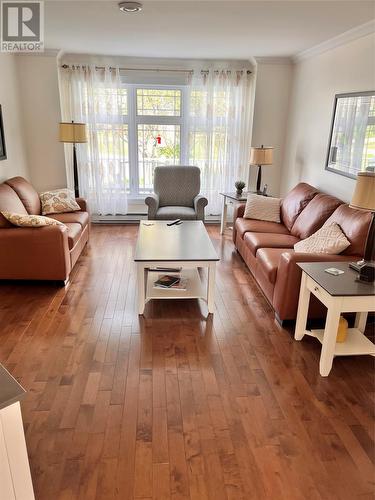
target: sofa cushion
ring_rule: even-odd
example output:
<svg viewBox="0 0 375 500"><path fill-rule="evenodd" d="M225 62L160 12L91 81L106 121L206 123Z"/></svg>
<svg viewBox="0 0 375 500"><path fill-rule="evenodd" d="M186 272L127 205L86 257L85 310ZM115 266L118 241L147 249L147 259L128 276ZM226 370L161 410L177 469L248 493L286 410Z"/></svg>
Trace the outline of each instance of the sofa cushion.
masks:
<svg viewBox="0 0 375 500"><path fill-rule="evenodd" d="M263 272L267 277L272 284L276 283L277 273L278 267L281 255L287 251L294 251L287 248L263 248L258 250L256 255L257 261L257 265L261 267Z"/></svg>
<svg viewBox="0 0 375 500"><path fill-rule="evenodd" d="M298 243L300 241L297 237L290 235L281 234L265 233L247 232L244 236L244 240L246 244L254 255L256 255L258 249L263 248L293 248L294 244Z"/></svg>
<svg viewBox="0 0 375 500"><path fill-rule="evenodd" d="M245 233L249 231L254 232L266 233L283 234L290 234L286 227L282 224L273 222L266 221L262 221L253 219L237 218L235 222L235 228L241 238L243 238Z"/></svg>
<svg viewBox="0 0 375 500"><path fill-rule="evenodd" d="M265 221L280 223L280 199L276 198L263 196L251 193L248 193L247 200L244 213L244 218L247 218Z"/></svg>
<svg viewBox="0 0 375 500"><path fill-rule="evenodd" d="M74 212L55 214L51 214L47 217L54 219L61 222L65 224L68 223L79 223L82 227L83 228L87 226L89 222L89 217L88 212L76 211L78 212Z"/></svg>
<svg viewBox="0 0 375 500"><path fill-rule="evenodd" d="M347 204L344 204L339 206L327 220L324 225L332 224L334 222L340 226L346 237L350 242L350 246L341 253L344 255L358 255L363 256L364 254L367 236L371 219L371 212L367 211L350 208Z"/></svg>
<svg viewBox="0 0 375 500"><path fill-rule="evenodd" d="M43 216L31 214L19 214L11 212L5 211L0 212L12 225L20 227L29 227L38 228L47 226L52 225L63 225L62 223L56 220Z"/></svg>
<svg viewBox="0 0 375 500"><path fill-rule="evenodd" d="M291 230L291 234L301 239L304 239L310 236L318 230L336 209L336 208L342 204L342 201L335 197L326 194L318 193L307 205L296 219Z"/></svg>
<svg viewBox="0 0 375 500"><path fill-rule="evenodd" d="M70 251L74 246L75 246L78 241L80 237L82 232L82 228L81 224L77 223L65 223L65 224L68 229L68 243Z"/></svg>
<svg viewBox="0 0 375 500"><path fill-rule="evenodd" d="M46 215L58 213L65 213L77 211L80 211L81 209L75 199L74 192L67 188L58 189L41 193L40 196L42 207L42 214Z"/></svg>
<svg viewBox="0 0 375 500"><path fill-rule="evenodd" d="M34 188L27 180L22 177L15 177L5 181L17 194L26 209L28 214L37 215L41 215L41 202L38 193Z"/></svg>
<svg viewBox="0 0 375 500"><path fill-rule="evenodd" d="M156 215L156 219L169 220L173 220L179 218L187 220L196 220L196 213L194 209L189 207L183 206L166 206L158 209Z"/></svg>
<svg viewBox="0 0 375 500"><path fill-rule="evenodd" d="M290 191L282 201L281 206L281 220L288 230L290 231L295 221L298 216L311 200L317 195L319 191L312 186L306 183L299 183Z"/></svg>
<svg viewBox="0 0 375 500"><path fill-rule="evenodd" d="M0 211L6 211L26 215L28 214L25 207L16 193L9 185L4 183L0 185ZM8 227L12 227L12 225L0 212L0 228Z"/></svg>
<svg viewBox="0 0 375 500"><path fill-rule="evenodd" d="M296 252L309 254L316 253L321 253L334 255L338 255L351 245L338 224L331 223L333 224L325 225L320 228L312 235L294 245L294 249Z"/></svg>

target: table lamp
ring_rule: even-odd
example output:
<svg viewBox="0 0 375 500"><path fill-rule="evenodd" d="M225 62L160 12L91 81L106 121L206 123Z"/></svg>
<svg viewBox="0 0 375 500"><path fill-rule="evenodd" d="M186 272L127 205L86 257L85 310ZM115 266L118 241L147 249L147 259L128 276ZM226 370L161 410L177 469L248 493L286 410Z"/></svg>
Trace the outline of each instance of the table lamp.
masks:
<svg viewBox="0 0 375 500"><path fill-rule="evenodd" d="M74 121L70 122L61 122L59 125L59 141L65 143L73 143L73 163L74 185L75 196L79 198L79 190L78 171L76 149L76 144L81 143L86 143L87 141L86 125L83 123L76 123Z"/></svg>
<svg viewBox="0 0 375 500"><path fill-rule="evenodd" d="M260 194L261 192L261 167L264 165L272 165L273 159L273 147L264 147L263 145L260 147L252 147L250 154L250 165L258 165L258 172L256 188L257 193Z"/></svg>
<svg viewBox="0 0 375 500"><path fill-rule="evenodd" d="M372 212L371 220L367 237L364 257L363 261L356 263L350 263L350 267L359 272L358 280L362 282L373 283L375 280L375 265L374 258L375 236L375 221L374 217L375 207L375 173L373 172L365 171L358 174L354 193L350 205L350 207L358 209L367 210Z"/></svg>

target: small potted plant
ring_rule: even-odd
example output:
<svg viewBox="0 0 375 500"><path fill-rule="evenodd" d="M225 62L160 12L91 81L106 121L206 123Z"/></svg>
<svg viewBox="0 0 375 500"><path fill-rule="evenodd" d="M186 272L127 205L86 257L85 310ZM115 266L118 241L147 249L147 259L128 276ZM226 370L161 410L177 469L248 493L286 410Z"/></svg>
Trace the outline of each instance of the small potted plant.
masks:
<svg viewBox="0 0 375 500"><path fill-rule="evenodd" d="M235 184L236 190L236 194L237 196L241 196L244 188L245 188L246 185L245 182L241 181L236 181Z"/></svg>

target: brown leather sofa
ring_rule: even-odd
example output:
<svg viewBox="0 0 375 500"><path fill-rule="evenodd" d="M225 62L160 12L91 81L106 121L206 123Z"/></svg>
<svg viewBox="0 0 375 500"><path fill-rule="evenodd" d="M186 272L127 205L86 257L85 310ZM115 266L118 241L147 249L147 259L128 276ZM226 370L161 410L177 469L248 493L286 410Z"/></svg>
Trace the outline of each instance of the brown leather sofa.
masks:
<svg viewBox="0 0 375 500"><path fill-rule="evenodd" d="M49 280L66 281L70 273L82 252L89 238L89 216L85 199L77 198L81 211L47 215L50 217L63 222L64 226L60 225L37 228L14 227L0 214L0 279L15 280ZM0 184L0 211L9 211L15 213L41 215L41 202L38 194L31 184L22 177L15 177Z"/></svg>
<svg viewBox="0 0 375 500"><path fill-rule="evenodd" d="M237 205L235 212L233 239L235 245L269 302L275 310L276 317L279 321L296 319L297 312L301 275L301 269L295 264L299 262L330 261L356 261L363 257L371 216L370 212L353 209L337 198L320 192L315 188L305 183L300 183L281 201L281 224L243 218L245 204ZM310 236L327 221L336 222L342 229L351 244L342 254L338 255L296 253L293 248L295 243ZM323 310L320 303L312 296L309 317L322 317Z"/></svg>

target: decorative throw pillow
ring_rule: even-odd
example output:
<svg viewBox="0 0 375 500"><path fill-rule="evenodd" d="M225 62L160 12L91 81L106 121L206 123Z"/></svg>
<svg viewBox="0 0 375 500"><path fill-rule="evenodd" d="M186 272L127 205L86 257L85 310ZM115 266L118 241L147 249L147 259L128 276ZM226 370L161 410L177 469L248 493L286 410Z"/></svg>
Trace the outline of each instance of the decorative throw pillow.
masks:
<svg viewBox="0 0 375 500"><path fill-rule="evenodd" d="M281 199L269 197L248 193L247 200L244 213L244 218L248 218L279 223L281 222L280 217L280 205Z"/></svg>
<svg viewBox="0 0 375 500"><path fill-rule="evenodd" d="M321 228L309 237L299 242L294 245L294 251L302 253L321 253L335 255L339 254L351 245L338 224L334 223L329 225L321 227Z"/></svg>
<svg viewBox="0 0 375 500"><path fill-rule="evenodd" d="M44 192L40 194L40 197L42 205L42 214L44 215L56 213L72 212L80 210L80 207L76 201L74 195L73 191L65 188L51 191Z"/></svg>
<svg viewBox="0 0 375 500"><path fill-rule="evenodd" d="M19 214L3 211L0 213L10 222L15 226L24 227L42 227L52 225L65 225L59 221L47 217L36 215L31 215Z"/></svg>

